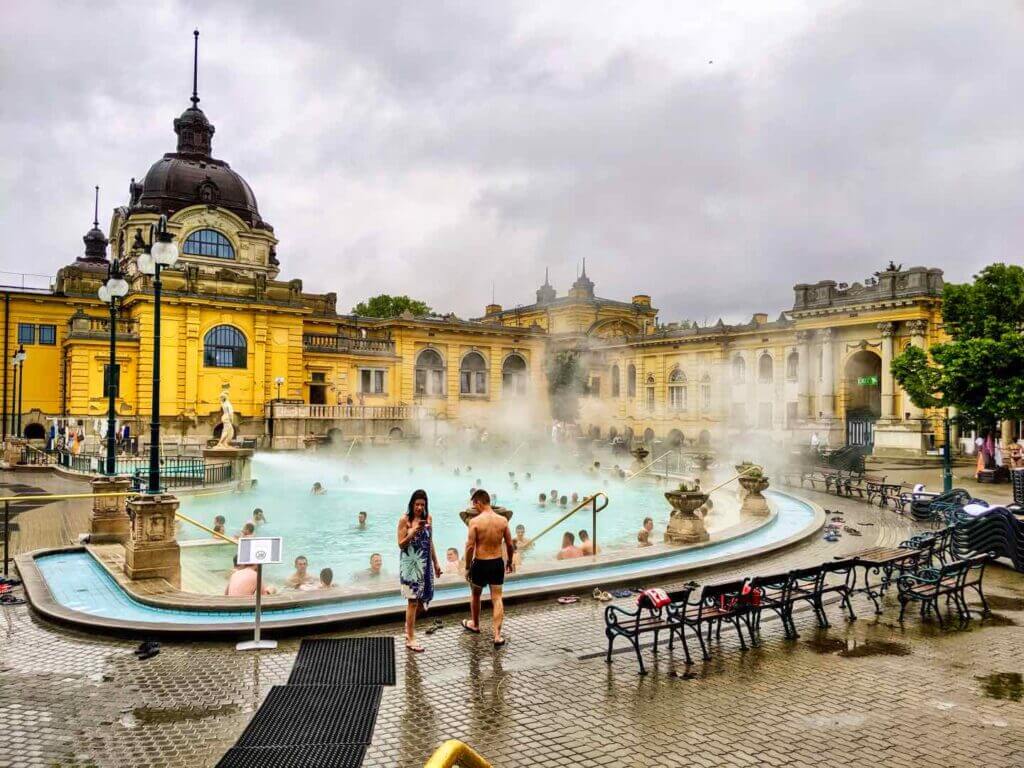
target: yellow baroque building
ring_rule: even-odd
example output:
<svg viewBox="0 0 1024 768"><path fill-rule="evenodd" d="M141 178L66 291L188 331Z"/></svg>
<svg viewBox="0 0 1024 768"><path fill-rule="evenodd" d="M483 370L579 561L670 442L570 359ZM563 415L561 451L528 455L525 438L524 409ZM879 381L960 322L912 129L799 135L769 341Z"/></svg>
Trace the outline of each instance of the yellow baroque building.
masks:
<svg viewBox="0 0 1024 768"><path fill-rule="evenodd" d="M273 448L298 448L325 437L406 437L440 425L540 427L550 421L547 374L555 356L571 357L582 374L580 428L606 438L620 436L672 443L716 441L755 431L776 440L805 439L813 432L832 443L873 444L878 452L919 454L933 443L931 423L894 384L888 362L907 344L929 345L940 336L941 270L890 266L862 282L797 284L794 305L773 320L758 312L744 325L661 324L647 294L620 301L597 297L585 268L566 295L560 297L546 276L533 304L507 309L492 303L476 320L440 315L380 319L337 313L337 295L306 293L300 279L280 280L279 242L244 179L211 153L214 127L194 101L173 123L178 147L155 162L141 181L131 180L128 203L114 210L107 236L94 220L81 257L59 271L48 289L0 288L4 297L3 433L44 440L59 423L75 424L94 448L105 430L110 330L108 308L97 297L112 258L120 260L130 287L117 320L117 420L145 442L151 417L154 339L154 284L136 265L154 226L163 215L180 251L177 265L163 271L160 410L163 437L173 446L200 446L219 432L220 393L227 390L236 411L238 435ZM17 369L8 363L20 348L26 357Z"/></svg>

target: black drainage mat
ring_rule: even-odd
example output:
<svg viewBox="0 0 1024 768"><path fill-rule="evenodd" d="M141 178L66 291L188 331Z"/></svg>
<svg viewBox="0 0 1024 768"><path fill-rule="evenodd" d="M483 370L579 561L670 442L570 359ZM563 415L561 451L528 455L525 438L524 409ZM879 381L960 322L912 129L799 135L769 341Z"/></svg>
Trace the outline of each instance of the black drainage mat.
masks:
<svg viewBox="0 0 1024 768"><path fill-rule="evenodd" d="M344 745L321 745L307 746L231 748L217 764L216 768L359 768L363 763L366 747L361 745Z"/></svg>
<svg viewBox="0 0 1024 768"><path fill-rule="evenodd" d="M364 637L336 639L303 639L288 682L289 685L313 686L321 685L396 685L394 637Z"/></svg>
<svg viewBox="0 0 1024 768"><path fill-rule="evenodd" d="M369 744L371 739L380 702L382 688L375 686L274 686L267 698L237 742L235 747L272 747L296 745L314 745Z"/></svg>

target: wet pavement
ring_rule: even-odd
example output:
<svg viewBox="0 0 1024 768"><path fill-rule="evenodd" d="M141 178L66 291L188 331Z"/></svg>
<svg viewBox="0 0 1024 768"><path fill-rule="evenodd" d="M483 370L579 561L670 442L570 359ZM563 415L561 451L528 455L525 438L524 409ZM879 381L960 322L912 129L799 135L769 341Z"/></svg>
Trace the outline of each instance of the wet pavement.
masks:
<svg viewBox="0 0 1024 768"><path fill-rule="evenodd" d="M632 652L615 653L611 666L604 662L603 605L585 596L577 605L561 606L551 600L513 604L507 610L508 647L496 651L486 637L464 634L455 615L443 615L444 628L422 639L426 654L406 655L398 623L324 635L392 634L398 638L398 683L385 691L367 766L422 766L435 747L449 737L465 740L498 766L877 766L1024 765L1024 707L1020 660L1024 642L1024 577L995 567L985 575L993 616L945 631L914 614L900 627L892 600L878 618L866 598L854 599L859 620L847 623L836 604L828 609L833 628L818 631L809 613L798 614L799 639L787 642L777 621L763 620L763 646L742 652L733 632L724 632L711 661L685 666L681 651L644 650L650 674L640 678ZM285 683L298 648L298 638L282 640L276 651L243 654L222 642L165 643L159 655L141 662L133 655L135 641L90 636L37 621L24 606L0 608L0 766L212 766L238 736L272 685ZM697 579L707 581L810 564L876 544L895 544L911 531L910 523L892 512L808 492L804 494L838 513L865 533L830 545L819 538L755 561L699 572Z"/></svg>

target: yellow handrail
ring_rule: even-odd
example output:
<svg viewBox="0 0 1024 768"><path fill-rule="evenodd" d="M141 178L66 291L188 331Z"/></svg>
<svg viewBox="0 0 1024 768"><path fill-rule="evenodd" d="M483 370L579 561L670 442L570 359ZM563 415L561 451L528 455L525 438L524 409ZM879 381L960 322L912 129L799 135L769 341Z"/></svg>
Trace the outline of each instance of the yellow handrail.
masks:
<svg viewBox="0 0 1024 768"><path fill-rule="evenodd" d="M723 482L709 490L705 492L710 495L713 492L736 480L754 470L761 472L763 472L763 467L756 465L752 465L735 476Z"/></svg>
<svg viewBox="0 0 1024 768"><path fill-rule="evenodd" d="M668 451L646 465L628 477L626 479L624 482L628 482L649 468L662 459L674 452L674 448L673 450Z"/></svg>
<svg viewBox="0 0 1024 768"><path fill-rule="evenodd" d="M175 512L175 516L190 523L214 536L225 540L233 544L237 545L237 539L236 539L213 529L180 512Z"/></svg>
<svg viewBox="0 0 1024 768"><path fill-rule="evenodd" d="M538 534L529 540L524 548L529 548L541 537L557 526L581 509L594 501L599 497L604 497L606 507L609 500L607 494L601 491L598 491L593 494L581 500L578 505L544 529Z"/></svg>
<svg viewBox="0 0 1024 768"><path fill-rule="evenodd" d="M463 742L455 739L444 742L426 762L424 768L452 768L456 766L463 768L492 768L491 764L471 747Z"/></svg>
<svg viewBox="0 0 1024 768"><path fill-rule="evenodd" d="M146 495L136 491L124 492L87 493L69 494L41 494L37 495L29 494L5 496L0 496L0 503L8 502L12 503L44 500L45 501L73 499L94 498L123 497ZM194 497L210 496L233 492L233 489L223 489L203 493L189 494Z"/></svg>

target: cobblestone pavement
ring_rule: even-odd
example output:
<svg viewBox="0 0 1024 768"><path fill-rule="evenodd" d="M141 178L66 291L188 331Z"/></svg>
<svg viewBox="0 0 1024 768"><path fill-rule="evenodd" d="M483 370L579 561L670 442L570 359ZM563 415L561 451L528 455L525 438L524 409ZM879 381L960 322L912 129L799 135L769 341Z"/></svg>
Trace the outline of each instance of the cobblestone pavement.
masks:
<svg viewBox="0 0 1024 768"><path fill-rule="evenodd" d="M725 633L712 661L687 667L679 653L644 651L652 673L640 678L632 653L616 654L610 667L604 663L603 605L586 597L576 606L560 606L550 600L513 604L509 609L506 649L495 651L485 637L462 633L456 615L443 615L444 629L423 639L427 653L409 657L398 642L398 685L385 691L367 766L421 766L441 740L457 737L469 742L497 766L894 766L1024 766L1024 705L1020 658L1024 640L1024 578L998 567L986 579L994 610L990 618L946 631L913 617L900 627L892 602L877 619L866 600L855 601L861 618L850 624L831 606L832 629L819 632L806 612L799 617L800 640L784 641L778 622L765 620L763 646L742 653L733 635ZM210 766L233 743L272 685L286 682L299 640L285 639L274 653L238 654L228 642L166 643L157 657L140 663L133 654L134 642L86 635L42 623L22 606L0 610L0 766ZM753 562L701 572L697 578L707 581L813 563L878 542L891 544L905 537L910 525L898 515L859 503L806 493L866 533L831 545L817 539ZM399 624L390 624L345 634L401 634Z"/></svg>

